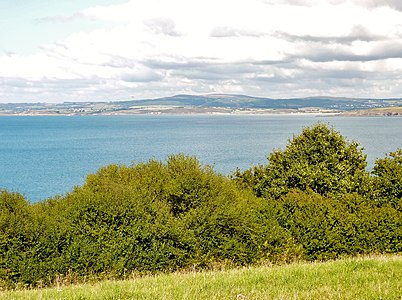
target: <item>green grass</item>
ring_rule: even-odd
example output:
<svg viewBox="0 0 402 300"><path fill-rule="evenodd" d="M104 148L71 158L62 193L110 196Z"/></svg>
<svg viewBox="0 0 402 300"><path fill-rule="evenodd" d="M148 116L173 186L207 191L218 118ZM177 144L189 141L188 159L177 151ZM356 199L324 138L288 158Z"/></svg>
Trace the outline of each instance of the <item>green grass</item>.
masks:
<svg viewBox="0 0 402 300"><path fill-rule="evenodd" d="M402 299L402 256L392 255L338 260L322 263L300 263L281 266L267 267L255 267L236 269L225 271L215 271L195 273L169 274L136 278L124 281L103 281L92 284L83 284L43 289L0 292L0 299L136 299L299 299Z"/></svg>

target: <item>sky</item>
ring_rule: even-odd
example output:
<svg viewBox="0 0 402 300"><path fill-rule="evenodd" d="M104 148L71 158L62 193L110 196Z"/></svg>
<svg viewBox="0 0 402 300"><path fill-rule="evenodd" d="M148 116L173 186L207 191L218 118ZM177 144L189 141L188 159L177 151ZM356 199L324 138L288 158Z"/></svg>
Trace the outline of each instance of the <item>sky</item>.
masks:
<svg viewBox="0 0 402 300"><path fill-rule="evenodd" d="M21 102L106 101L155 98L183 94L225 93L277 98L316 96L331 96L381 98L402 97L402 0L143 0L0 0L0 103Z"/></svg>

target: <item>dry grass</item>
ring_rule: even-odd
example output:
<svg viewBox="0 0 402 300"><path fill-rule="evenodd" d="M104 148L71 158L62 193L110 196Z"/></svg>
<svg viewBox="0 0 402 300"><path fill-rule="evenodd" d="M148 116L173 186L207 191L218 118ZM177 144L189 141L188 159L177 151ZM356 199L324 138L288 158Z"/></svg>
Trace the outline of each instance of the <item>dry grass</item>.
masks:
<svg viewBox="0 0 402 300"><path fill-rule="evenodd" d="M253 267L220 271L169 274L154 276L150 276L123 281L103 281L93 284L84 284L43 289L1 292L0 299L137 299L402 299L402 256L396 255L391 255L338 260L322 263L298 263L281 266L265 267Z"/></svg>

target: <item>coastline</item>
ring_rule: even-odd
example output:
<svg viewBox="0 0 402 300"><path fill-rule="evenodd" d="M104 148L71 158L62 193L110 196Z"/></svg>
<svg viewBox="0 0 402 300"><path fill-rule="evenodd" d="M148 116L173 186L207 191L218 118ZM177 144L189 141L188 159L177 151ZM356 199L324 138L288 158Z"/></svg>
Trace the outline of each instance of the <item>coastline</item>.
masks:
<svg viewBox="0 0 402 300"><path fill-rule="evenodd" d="M196 107L139 107L138 108L111 110L74 111L69 109L61 110L44 110L12 111L0 111L0 117L3 116L53 116L124 116L147 115L183 115L238 116L320 116L371 117L376 117L385 116L389 117L402 116L402 107L394 107L360 110L341 111L337 110L330 110L317 108L295 109L237 109L208 107L204 108Z"/></svg>
<svg viewBox="0 0 402 300"><path fill-rule="evenodd" d="M312 111L298 110L251 109L245 110L228 109L224 108L223 109L205 108L166 108L162 109L160 108L156 109L152 108L142 108L140 109L108 111L80 112L64 112L42 111L41 110L25 112L0 112L0 116L58 116L119 116L152 115L199 115L222 116L280 116L333 116L342 114L342 112L334 111L326 111L316 110Z"/></svg>

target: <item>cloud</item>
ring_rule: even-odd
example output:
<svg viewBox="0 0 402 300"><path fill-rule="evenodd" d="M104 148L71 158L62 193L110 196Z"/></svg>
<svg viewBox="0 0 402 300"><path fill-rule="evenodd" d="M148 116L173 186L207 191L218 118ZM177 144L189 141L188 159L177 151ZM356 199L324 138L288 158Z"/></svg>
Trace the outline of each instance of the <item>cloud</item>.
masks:
<svg viewBox="0 0 402 300"><path fill-rule="evenodd" d="M371 33L367 28L361 25L354 25L351 29L349 34L345 35L333 36L324 36L302 35L297 35L291 34L284 32L279 31L274 34L279 38L287 40L291 42L311 42L329 44L349 44L356 41L362 41L366 42L379 41L388 39L388 36L383 36L376 34Z"/></svg>
<svg viewBox="0 0 402 300"><path fill-rule="evenodd" d="M72 22L81 19L85 17L83 14L79 13L74 13L76 14L68 15L60 15L43 17L35 19L36 22L39 23L63 23Z"/></svg>
<svg viewBox="0 0 402 300"><path fill-rule="evenodd" d="M398 11L402 11L402 2L399 0L329 0L325 1L331 5L341 5L349 2L359 6L371 9L376 8L385 7L389 7ZM260 0L264 3L273 5L278 3L290 5L295 6L304 6L311 7L319 5L324 2L320 0Z"/></svg>
<svg viewBox="0 0 402 300"><path fill-rule="evenodd" d="M120 77L123 81L128 82L145 82L160 81L163 77L162 75L156 72L149 70L143 69L145 70L135 70L124 72L122 73Z"/></svg>
<svg viewBox="0 0 402 300"><path fill-rule="evenodd" d="M386 42L378 43L374 46L369 47L366 45L365 53L358 53L354 48L341 45L332 46L320 45L306 45L297 53L288 55L292 58L305 59L315 62L343 61L360 62L374 61L387 59L400 58L402 59L402 41L396 42L384 41Z"/></svg>
<svg viewBox="0 0 402 300"><path fill-rule="evenodd" d="M40 19L41 25L63 22L67 25L78 18L104 21L98 29L90 31L77 31L67 37L42 46L38 52L27 55L18 54L0 55L0 98L18 101L22 99L39 100L43 98L61 101L142 98L149 98L180 93L196 93L237 91L258 96L278 97L307 96L315 93L350 96L395 96L401 83L402 57L402 13L394 9L399 5L397 1L349 1L333 0L329 1L307 0L291 1L243 0L233 1L225 0L217 1L173 0L169 1L149 0L134 0L118 5L91 7L71 16L57 16ZM378 90L378 85L385 86L383 90Z"/></svg>
<svg viewBox="0 0 402 300"><path fill-rule="evenodd" d="M226 26L222 26L220 27L214 27L211 31L210 36L219 38L226 37L260 37L265 35L267 34L258 31L243 29L235 28Z"/></svg>
<svg viewBox="0 0 402 300"><path fill-rule="evenodd" d="M387 7L387 6L393 9L400 11L402 11L402 2L399 0L378 0L374 1L360 0L352 0L357 4L366 7L370 8L385 7L383 6Z"/></svg>
<svg viewBox="0 0 402 300"><path fill-rule="evenodd" d="M148 29L150 31L156 34L162 34L175 37L181 36L181 34L177 31L175 27L176 27L175 23L172 19L168 18L152 18L154 19L145 20L144 23Z"/></svg>
<svg viewBox="0 0 402 300"><path fill-rule="evenodd" d="M114 68L131 68L135 67L136 63L133 59L125 57L118 55L109 55L107 60L102 64L105 66L106 66Z"/></svg>
<svg viewBox="0 0 402 300"><path fill-rule="evenodd" d="M0 93L0 102L50 102L73 101L87 100L96 93L98 93L107 85L105 80L97 77L90 78L68 79L46 78L42 78L39 80L30 80L12 77L2 77L0 80L1 84ZM35 97L39 92L40 98ZM95 100L100 98L94 98Z"/></svg>

